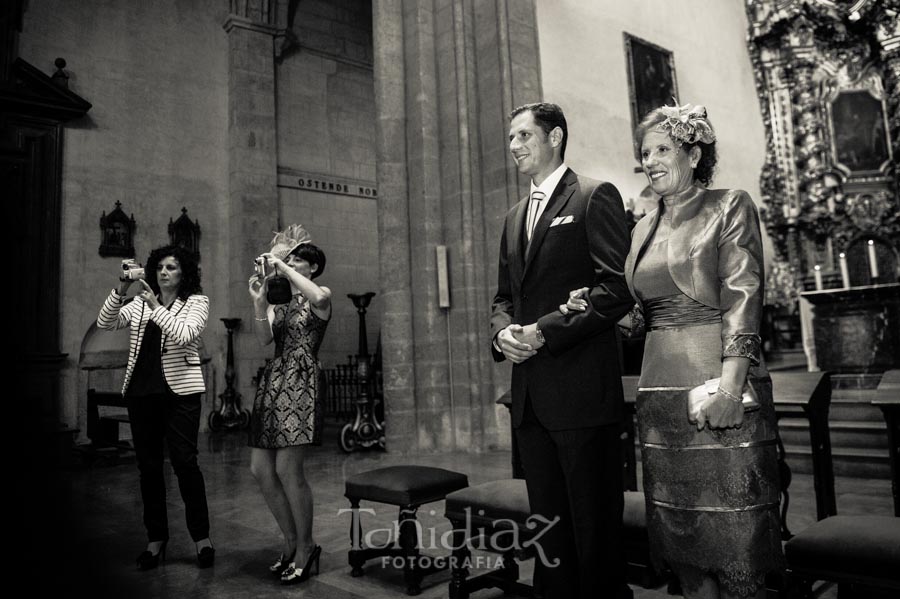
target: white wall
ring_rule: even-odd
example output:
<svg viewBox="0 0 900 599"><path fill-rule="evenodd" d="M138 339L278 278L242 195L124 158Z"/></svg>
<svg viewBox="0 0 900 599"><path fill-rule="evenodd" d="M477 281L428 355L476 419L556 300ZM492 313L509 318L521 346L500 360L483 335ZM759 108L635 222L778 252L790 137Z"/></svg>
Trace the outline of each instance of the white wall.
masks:
<svg viewBox="0 0 900 599"><path fill-rule="evenodd" d="M647 182L643 174L633 172L637 164L632 152L632 124L623 31L673 51L680 103L704 104L718 136L719 168L712 187L745 188L759 204L759 173L765 157L765 137L749 57L745 43L747 24L742 0L634 0L628 1L536 0L544 100L560 104L566 113L570 131L566 162L578 172L615 183L625 200L638 199Z"/></svg>

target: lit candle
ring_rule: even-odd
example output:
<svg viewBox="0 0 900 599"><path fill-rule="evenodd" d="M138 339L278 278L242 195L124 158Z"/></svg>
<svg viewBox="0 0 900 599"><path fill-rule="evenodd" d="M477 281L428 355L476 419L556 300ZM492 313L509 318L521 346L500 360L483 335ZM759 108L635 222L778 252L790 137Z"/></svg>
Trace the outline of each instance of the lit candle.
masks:
<svg viewBox="0 0 900 599"><path fill-rule="evenodd" d="M840 269L842 280L842 284L844 288L850 288L850 283L849 274L847 261L845 253L841 252L839 255L839 261Z"/></svg>
<svg viewBox="0 0 900 599"><path fill-rule="evenodd" d="M814 265L814 272L815 286L816 290L823 290L823 281L821 271L821 267L818 265Z"/></svg>
<svg viewBox="0 0 900 599"><path fill-rule="evenodd" d="M877 263L877 259L875 250L874 241L870 239L868 242L868 253L870 272L872 278L875 279L879 277L879 273Z"/></svg>

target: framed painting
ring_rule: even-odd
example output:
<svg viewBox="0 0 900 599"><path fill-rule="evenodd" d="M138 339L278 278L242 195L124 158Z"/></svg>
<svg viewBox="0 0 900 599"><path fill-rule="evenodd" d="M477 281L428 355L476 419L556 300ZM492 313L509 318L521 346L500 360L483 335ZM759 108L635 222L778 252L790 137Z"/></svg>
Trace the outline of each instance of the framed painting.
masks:
<svg viewBox="0 0 900 599"><path fill-rule="evenodd" d="M834 164L848 175L864 175L881 173L886 169L892 159L884 102L865 89L840 90L827 106L830 119L832 148L832 157Z"/></svg>
<svg viewBox="0 0 900 599"><path fill-rule="evenodd" d="M648 112L663 105L677 102L677 86L673 53L659 46L623 31L632 124L633 130ZM636 159L639 153L635 147Z"/></svg>

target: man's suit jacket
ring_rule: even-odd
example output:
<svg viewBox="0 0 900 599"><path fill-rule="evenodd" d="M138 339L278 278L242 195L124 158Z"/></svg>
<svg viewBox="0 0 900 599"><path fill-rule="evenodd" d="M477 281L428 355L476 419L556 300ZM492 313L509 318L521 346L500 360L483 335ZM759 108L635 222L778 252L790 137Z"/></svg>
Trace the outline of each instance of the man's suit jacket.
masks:
<svg viewBox="0 0 900 599"><path fill-rule="evenodd" d="M580 177L569 168L558 184L537 224L530 245L524 231L529 197L524 198L507 213L501 240L497 293L494 299L491 321L492 339L504 328L513 323L526 325L537 322L546 344L525 362L512 366L512 417L514 427L521 424L527 395L539 422L549 430L558 430L589 427L618 422L622 418L623 398L614 325L634 304L624 279L624 264L629 245L629 234L621 196L612 184ZM589 287L593 310L562 315L557 308L567 301L569 292L582 287ZM506 358L492 346L494 360L501 361Z"/></svg>

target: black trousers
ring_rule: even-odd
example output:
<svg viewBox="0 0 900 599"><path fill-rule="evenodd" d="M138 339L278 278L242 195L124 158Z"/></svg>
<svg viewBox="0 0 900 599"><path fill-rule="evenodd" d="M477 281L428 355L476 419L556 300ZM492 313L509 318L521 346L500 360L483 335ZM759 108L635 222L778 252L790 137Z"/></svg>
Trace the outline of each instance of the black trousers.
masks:
<svg viewBox="0 0 900 599"><path fill-rule="evenodd" d="M542 426L533 412L530 399L526 399L524 417L515 434L525 476L531 510L547 520L560 519L538 540L547 560L537 556L535 582L546 599L567 599L578 597L594 599L606 597L615 598L631 597L631 592L627 585L622 520L624 507L621 426L616 424L587 428L551 431Z"/></svg>
<svg viewBox="0 0 900 599"><path fill-rule="evenodd" d="M169 457L178 481L179 488L185 507L187 525L190 535L195 542L209 537L209 521L204 480L197 461L197 443L201 411L200 394L180 396L170 393L136 397L128 396L128 411L137 463L140 474L140 486L144 510L143 518L149 541L165 541L169 538L166 505L166 488L163 468L164 460L164 440L168 448Z"/></svg>

